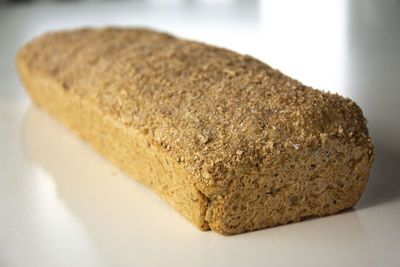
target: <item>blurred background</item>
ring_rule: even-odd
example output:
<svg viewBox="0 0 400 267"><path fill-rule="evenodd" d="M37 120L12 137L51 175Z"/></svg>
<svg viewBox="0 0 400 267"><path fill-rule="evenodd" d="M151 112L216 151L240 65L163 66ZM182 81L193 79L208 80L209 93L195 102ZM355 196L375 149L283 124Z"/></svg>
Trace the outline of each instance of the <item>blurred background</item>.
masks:
<svg viewBox="0 0 400 267"><path fill-rule="evenodd" d="M84 261L84 266L114 266L141 265L145 262L156 267L160 262L148 253L153 249L167 264L184 265L192 258L200 266L205 264L229 266L251 263L255 266L268 262L276 266L292 265L305 266L336 266L345 262L354 266L398 266L400 246L400 104L400 1L357 0L319 1L314 0L294 1L197 0L101 1L22 1L0 0L0 219L0 266L79 266ZM256 57L309 86L350 97L363 109L375 146L376 158L365 195L353 210L336 216L265 230L228 239L209 233L201 233L185 222L148 190L139 186L104 160L62 127L31 104L19 81L14 62L18 49L29 40L48 31L90 26L99 27L110 25L146 27L171 33L180 37L199 41L227 48ZM148 203L149 209L143 210L141 203Z"/></svg>

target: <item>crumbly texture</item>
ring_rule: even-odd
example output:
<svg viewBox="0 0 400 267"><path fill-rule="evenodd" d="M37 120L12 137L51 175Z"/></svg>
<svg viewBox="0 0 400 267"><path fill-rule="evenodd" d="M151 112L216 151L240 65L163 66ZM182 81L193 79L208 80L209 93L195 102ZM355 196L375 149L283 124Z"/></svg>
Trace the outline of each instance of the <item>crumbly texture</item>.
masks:
<svg viewBox="0 0 400 267"><path fill-rule="evenodd" d="M308 217L329 215L355 205L365 189L373 159L373 147L361 109L350 99L310 88L252 57L201 43L179 39L170 35L144 29L106 28L102 29L84 29L46 34L24 46L18 54L17 63L21 78L33 101L60 120L116 165L150 187L190 221L203 230L211 229L224 234L235 234L300 220Z"/></svg>

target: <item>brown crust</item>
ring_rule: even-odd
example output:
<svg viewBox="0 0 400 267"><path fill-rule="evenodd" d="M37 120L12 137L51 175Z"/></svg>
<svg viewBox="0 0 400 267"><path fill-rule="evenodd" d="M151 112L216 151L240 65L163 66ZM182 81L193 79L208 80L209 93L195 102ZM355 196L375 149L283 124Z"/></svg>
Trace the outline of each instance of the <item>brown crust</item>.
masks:
<svg viewBox="0 0 400 267"><path fill-rule="evenodd" d="M188 213L203 214L206 222L194 222L203 229L207 229L209 224L212 229L227 234L238 233L297 220L307 216L331 214L356 204L366 184L373 159L373 147L361 109L352 100L307 87L252 57L238 54L228 50L202 44L143 29L106 28L98 30L88 29L46 34L23 47L18 56L18 66L25 85L35 101L46 109L47 101L55 100L53 95L40 102L40 88L28 85L32 79L52 80L64 98L74 98L89 105L85 111L97 109L98 117L107 116L122 129L135 132L125 137L138 137L160 150L160 154L170 159L186 173L179 178L188 181L203 197L208 208L206 213L190 207ZM291 175L281 176L288 167L280 168L278 163L297 159L296 169L302 172L301 178L308 181L318 170L322 175L321 179L329 184L334 172L340 172L342 181L353 189L343 193L343 204L320 212L312 209L304 215L299 211L287 211L291 216L266 220L264 212L256 212L249 206L244 204L249 194L254 195L257 190L247 191L242 182L248 178L259 185L265 180L265 194L278 185L300 184L300 177L297 181ZM230 206L234 195L241 201L246 212L253 215L251 222L231 224L233 214L241 214ZM334 161L313 169L302 169L305 165L310 166L313 152L323 147ZM85 139L108 158L114 158L109 152L101 151L90 139L99 134L95 132ZM348 183L358 162L358 175L364 179ZM326 186L331 192L328 198L338 198L338 189L334 186ZM113 162L135 176L137 172L119 164L120 159ZM338 160L341 154L354 159L351 163ZM280 172L279 180L274 181L267 173ZM68 125L71 118L62 120ZM182 204L174 204L167 200L175 208ZM67 108L56 112L67 112ZM258 197L260 201L268 196ZM184 215L191 220L192 215Z"/></svg>

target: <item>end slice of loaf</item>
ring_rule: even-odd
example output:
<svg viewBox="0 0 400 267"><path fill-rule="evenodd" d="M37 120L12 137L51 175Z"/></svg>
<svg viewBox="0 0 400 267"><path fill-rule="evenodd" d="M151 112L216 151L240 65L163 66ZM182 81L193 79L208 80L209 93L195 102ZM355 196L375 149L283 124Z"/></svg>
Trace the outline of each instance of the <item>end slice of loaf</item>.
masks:
<svg viewBox="0 0 400 267"><path fill-rule="evenodd" d="M313 216L330 215L355 205L365 189L373 159L373 147L361 109L350 99L312 89L251 57L197 42L182 40L169 35L144 29L106 28L102 29L84 29L46 34L25 45L18 54L17 64L21 79L33 101L76 133L117 166L151 188L181 214L203 231L210 229L223 234L234 234L297 221Z"/></svg>

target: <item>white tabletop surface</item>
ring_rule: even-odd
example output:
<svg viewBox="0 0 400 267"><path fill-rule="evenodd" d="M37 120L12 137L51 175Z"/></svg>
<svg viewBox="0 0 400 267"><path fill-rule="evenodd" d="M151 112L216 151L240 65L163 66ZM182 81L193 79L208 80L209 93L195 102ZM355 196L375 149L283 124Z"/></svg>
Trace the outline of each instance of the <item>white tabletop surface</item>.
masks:
<svg viewBox="0 0 400 267"><path fill-rule="evenodd" d="M37 4L0 5L0 266L309 266L400 266L400 13L400 3L393 1L315 1L279 1L274 2L234 1L142 1L138 2L41 3ZM226 47L255 56L308 85L342 94L355 100L363 109L376 147L376 158L365 194L354 208L336 215L229 237L198 230L148 189L114 167L56 121L31 104L20 83L14 65L14 58L19 47L31 38L49 30L86 26L99 26L104 25L139 25L163 30L180 36Z"/></svg>

